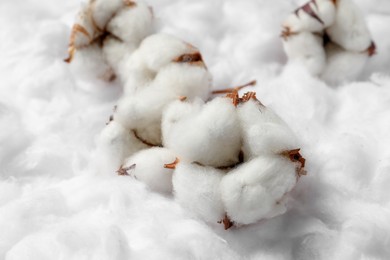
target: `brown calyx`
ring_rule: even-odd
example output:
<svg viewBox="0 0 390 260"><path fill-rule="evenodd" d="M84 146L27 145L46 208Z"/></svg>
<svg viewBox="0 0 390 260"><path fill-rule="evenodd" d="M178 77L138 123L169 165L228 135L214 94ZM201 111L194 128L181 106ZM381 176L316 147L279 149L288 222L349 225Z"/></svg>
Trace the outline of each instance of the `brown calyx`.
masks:
<svg viewBox="0 0 390 260"><path fill-rule="evenodd" d="M202 57L200 53L198 52L194 53L190 53L184 54L174 59L173 61L179 63L187 63L195 65L204 65Z"/></svg>
<svg viewBox="0 0 390 260"><path fill-rule="evenodd" d="M137 164L134 164L128 167L123 167L123 165L121 165L119 169L116 172L119 174L117 175L124 176L129 176L129 175L128 171L131 170L135 169L136 165Z"/></svg>
<svg viewBox="0 0 390 260"><path fill-rule="evenodd" d="M83 34L84 35L91 41L92 38L86 29L86 28L79 24L74 24L72 28L70 39L70 42L68 50L69 57L63 60L68 63L70 63L72 60L74 56L75 50L75 45L74 47L76 35L79 33Z"/></svg>
<svg viewBox="0 0 390 260"><path fill-rule="evenodd" d="M226 213L224 217L222 220L218 221L219 224L223 224L224 225L224 229L226 230L232 227L234 224L227 215Z"/></svg>
<svg viewBox="0 0 390 260"><path fill-rule="evenodd" d="M299 17L299 11L301 10L308 14L309 15L323 25L324 23L320 17L315 13L311 6L311 2L312 3L316 6L317 6L317 4L315 0L313 0L309 2L302 6L296 10L294 11L295 15Z"/></svg>
<svg viewBox="0 0 390 260"><path fill-rule="evenodd" d="M370 57L376 54L376 45L372 40L371 43L369 47L367 48L366 52L368 53L369 57Z"/></svg>
<svg viewBox="0 0 390 260"><path fill-rule="evenodd" d="M155 146L161 147L160 145L156 145L149 142L143 139L137 134L136 130L132 130L133 133L136 138L144 144L151 147L157 147Z"/></svg>
<svg viewBox="0 0 390 260"><path fill-rule="evenodd" d="M226 96L227 98L231 98L234 106L236 106L239 104L244 103L252 99L259 103L259 104L263 106L263 105L256 97L256 92L248 92L243 95L242 98L240 98L237 90L233 90L233 92L227 94Z"/></svg>
<svg viewBox="0 0 390 260"><path fill-rule="evenodd" d="M293 162L298 162L301 164L299 168L297 169L297 173L298 177L303 176L301 175L306 175L306 171L304 170L305 164L305 159L300 153L300 148L296 149L295 149L287 151L281 153L282 155L287 157Z"/></svg>
<svg viewBox="0 0 390 260"><path fill-rule="evenodd" d="M129 0L123 0L124 5L128 7L134 7L138 4L136 2Z"/></svg>
<svg viewBox="0 0 390 260"><path fill-rule="evenodd" d="M177 164L180 162L180 159L176 157L174 162L166 164L164 164L164 168L171 169L175 169Z"/></svg>
<svg viewBox="0 0 390 260"><path fill-rule="evenodd" d="M280 37L282 37L286 42L290 36L298 34L295 32L291 31L291 28L287 26L283 26L283 29L280 35Z"/></svg>
<svg viewBox="0 0 390 260"><path fill-rule="evenodd" d="M257 81L255 80L253 80L243 85L237 86L236 87L223 89L212 91L212 94L221 94L237 92L242 89L249 86L253 86L257 84Z"/></svg>

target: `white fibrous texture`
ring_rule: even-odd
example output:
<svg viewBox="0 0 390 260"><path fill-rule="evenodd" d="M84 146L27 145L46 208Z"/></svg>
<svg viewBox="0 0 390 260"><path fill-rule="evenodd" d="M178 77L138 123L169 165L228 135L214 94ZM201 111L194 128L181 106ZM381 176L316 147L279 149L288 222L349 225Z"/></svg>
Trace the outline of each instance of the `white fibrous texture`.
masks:
<svg viewBox="0 0 390 260"><path fill-rule="evenodd" d="M284 49L289 61L300 63L313 75L321 78L331 84L337 84L356 79L366 63L369 57L375 54L375 45L372 39L362 12L360 10L352 0L311 0L289 15L284 22L282 34Z"/></svg>
<svg viewBox="0 0 390 260"><path fill-rule="evenodd" d="M213 223L222 222L227 230L233 225L243 225L253 223L282 214L286 211L286 204L288 194L294 187L300 176L305 173L303 169L305 161L299 152L298 143L294 134L288 126L277 114L257 100L254 92L250 92L239 98L237 93L223 97L218 97L206 103L200 100L196 100L192 102L182 101L177 101L171 104L164 112L162 124L162 132L164 146L172 151L180 160L173 174L173 185L174 195L178 203L206 221Z"/></svg>
<svg viewBox="0 0 390 260"><path fill-rule="evenodd" d="M97 65L101 70L96 73L105 80L112 80L119 72L123 61L127 59L138 46L144 38L153 32L153 13L146 3L141 0L90 0L81 10L77 16L71 33L69 47L69 56L65 61L75 63L76 68L95 65L92 69L96 70ZM95 53L91 53L88 49L92 48L95 45ZM96 57L100 57L100 60L96 61Z"/></svg>
<svg viewBox="0 0 390 260"><path fill-rule="evenodd" d="M129 151L125 153L120 153L116 159L116 167L120 167L126 158L147 147L162 146L161 122L164 109L171 103L181 99L191 101L197 99L204 101L209 98L211 86L211 77L203 61L199 50L193 46L171 35L159 33L147 37L125 63L124 79L125 81L123 94L118 101L112 119L103 131L101 137L106 145L102 150L106 152L108 158L118 150ZM112 123L123 129L120 133L120 137L104 134L111 131ZM113 141L118 138L129 140L126 144ZM117 147L130 144L131 148Z"/></svg>
<svg viewBox="0 0 390 260"><path fill-rule="evenodd" d="M173 153L169 150L164 148L158 147L152 147L154 148L145 149L139 152L128 158L127 158L120 171L119 174L124 175L129 175L138 180L145 183L151 190L162 193L172 193L172 178L173 170L168 168L164 167L164 165L171 163L175 161L175 157Z"/></svg>
<svg viewBox="0 0 390 260"><path fill-rule="evenodd" d="M197 102L192 103L177 101L171 104L167 109L164 114L162 125L164 146L179 154L181 159L188 162L197 162L203 165L218 167L230 166L239 162L239 155L241 148L241 133L235 106L229 98L216 98L207 103Z"/></svg>

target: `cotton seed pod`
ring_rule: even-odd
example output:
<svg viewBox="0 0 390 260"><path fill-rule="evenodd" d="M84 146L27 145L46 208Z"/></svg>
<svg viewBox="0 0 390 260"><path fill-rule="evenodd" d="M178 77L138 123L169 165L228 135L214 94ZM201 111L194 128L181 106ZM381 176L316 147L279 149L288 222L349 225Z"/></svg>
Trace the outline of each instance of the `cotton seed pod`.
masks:
<svg viewBox="0 0 390 260"><path fill-rule="evenodd" d="M241 134L236 109L230 98L220 97L212 100L206 103L200 101L192 103L177 101L172 103L165 111L163 117L162 125L164 145L176 153L183 161L199 163L203 165L217 167L225 167L234 165L239 162L239 156L241 148Z"/></svg>
<svg viewBox="0 0 390 260"><path fill-rule="evenodd" d="M260 220L274 217L281 214L285 213L286 209L284 202L288 192L291 191L296 184L297 178L297 169L301 166L299 162L293 162L281 155L268 155L255 158L241 165L222 178L220 189L221 189L221 197L229 220L237 225L254 223Z"/></svg>
<svg viewBox="0 0 390 260"><path fill-rule="evenodd" d="M367 27L363 14L353 1L349 0L338 0L337 4L335 22L325 30L332 41L348 51L363 52L367 50L370 46L372 42L370 33Z"/></svg>
<svg viewBox="0 0 390 260"><path fill-rule="evenodd" d="M172 176L174 169L170 169L163 166L174 161L176 157L171 151L165 148L157 147L152 147L154 148L145 149L138 152L126 159L120 170L118 172L123 174L128 175L144 183L152 190L156 192L168 194L172 192Z"/></svg>

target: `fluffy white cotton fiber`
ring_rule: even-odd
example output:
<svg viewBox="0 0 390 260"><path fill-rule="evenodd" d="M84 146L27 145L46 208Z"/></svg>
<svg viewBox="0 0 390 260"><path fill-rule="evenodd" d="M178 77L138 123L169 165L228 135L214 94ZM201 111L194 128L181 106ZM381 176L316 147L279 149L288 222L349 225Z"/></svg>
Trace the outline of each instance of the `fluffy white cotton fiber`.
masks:
<svg viewBox="0 0 390 260"><path fill-rule="evenodd" d="M347 81L356 79L369 58L376 53L376 46L369 32L366 21L363 14L355 3L351 0L330 1L326 0L318 1L314 0L308 2L287 17L283 24L283 29L282 33L284 49L289 60L303 64L312 75L319 76L327 82L331 84L338 84Z"/></svg>
<svg viewBox="0 0 390 260"><path fill-rule="evenodd" d="M222 200L226 208L226 212L232 222L239 224L250 224L265 218L270 218L284 213L286 209L284 201L284 197L295 185L297 179L296 172L296 164L279 155L271 155L253 159L246 163L229 172L227 176L223 178L220 186Z"/></svg>
<svg viewBox="0 0 390 260"><path fill-rule="evenodd" d="M299 148L295 135L285 122L269 108L261 104L259 101L252 99L238 106L238 113L239 121L242 129L243 151L246 161L261 155L270 154L277 154L289 150Z"/></svg>
<svg viewBox="0 0 390 260"><path fill-rule="evenodd" d="M256 77L259 86L253 88L260 100L278 114L299 136L307 163L308 175L301 178L292 192L288 211L283 215L247 226L225 230L219 225L207 224L195 217L173 200L155 193L136 180L110 173L103 175L96 174L100 169L91 165L92 157L96 147L95 143L122 91L119 84L102 82L90 76L86 81L84 72L70 69L62 60L66 55L68 34L80 5L79 1L32 0L28 1L0 1L1 42L0 47L0 100L1 104L0 121L0 160L0 259L150 259L373 259L388 259L390 255L389 234L389 168L390 95L389 58L389 4L388 0L354 1L364 11L367 24L378 47L378 54L371 58L360 74L359 81L336 84L332 87L312 76L296 64L286 65L279 33L282 20L297 7L287 1L207 1L203 0L193 1L151 0L161 30L191 42L199 48L214 79L213 85L221 88Z"/></svg>
<svg viewBox="0 0 390 260"><path fill-rule="evenodd" d="M164 141L164 145L173 151L183 160L187 162L197 162L203 165L218 167L231 166L238 163L241 146L241 132L235 106L230 98L217 98L205 104L198 102L191 103L179 101L172 103L164 113L162 125Z"/></svg>
<svg viewBox="0 0 390 260"><path fill-rule="evenodd" d="M216 223L224 217L225 211L221 200L220 189L220 183L224 174L223 170L218 170L212 167L202 166L195 163L179 163L177 166L173 176L173 183L175 199L178 203L206 221L212 223Z"/></svg>
<svg viewBox="0 0 390 260"><path fill-rule="evenodd" d="M122 167L127 173L127 174L136 179L145 183L151 190L162 193L167 193L167 194L172 192L172 178L173 170L163 167L167 164L174 162L176 158L174 154L169 150L164 148L156 147L153 148L145 149L141 151L126 159Z"/></svg>

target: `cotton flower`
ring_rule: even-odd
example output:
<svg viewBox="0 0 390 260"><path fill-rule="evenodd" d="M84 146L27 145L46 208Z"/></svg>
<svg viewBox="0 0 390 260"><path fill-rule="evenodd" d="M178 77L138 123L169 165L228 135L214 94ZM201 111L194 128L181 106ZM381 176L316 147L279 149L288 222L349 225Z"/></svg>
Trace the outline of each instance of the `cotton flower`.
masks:
<svg viewBox="0 0 390 260"><path fill-rule="evenodd" d="M174 161L176 156L168 149L159 147L154 147L147 149L141 150L125 160L125 162L117 172L121 175L128 175L144 183L152 190L156 192L163 193L167 194L172 192L172 178L173 170L163 166Z"/></svg>
<svg viewBox="0 0 390 260"><path fill-rule="evenodd" d="M241 148L241 133L235 106L230 98L222 97L218 97L206 103L198 99L194 103L177 101L172 103L164 113L163 118L162 127L163 131L164 145L172 150L183 160L189 162L196 162L205 165L215 167L225 167L233 165L239 162L239 156Z"/></svg>

